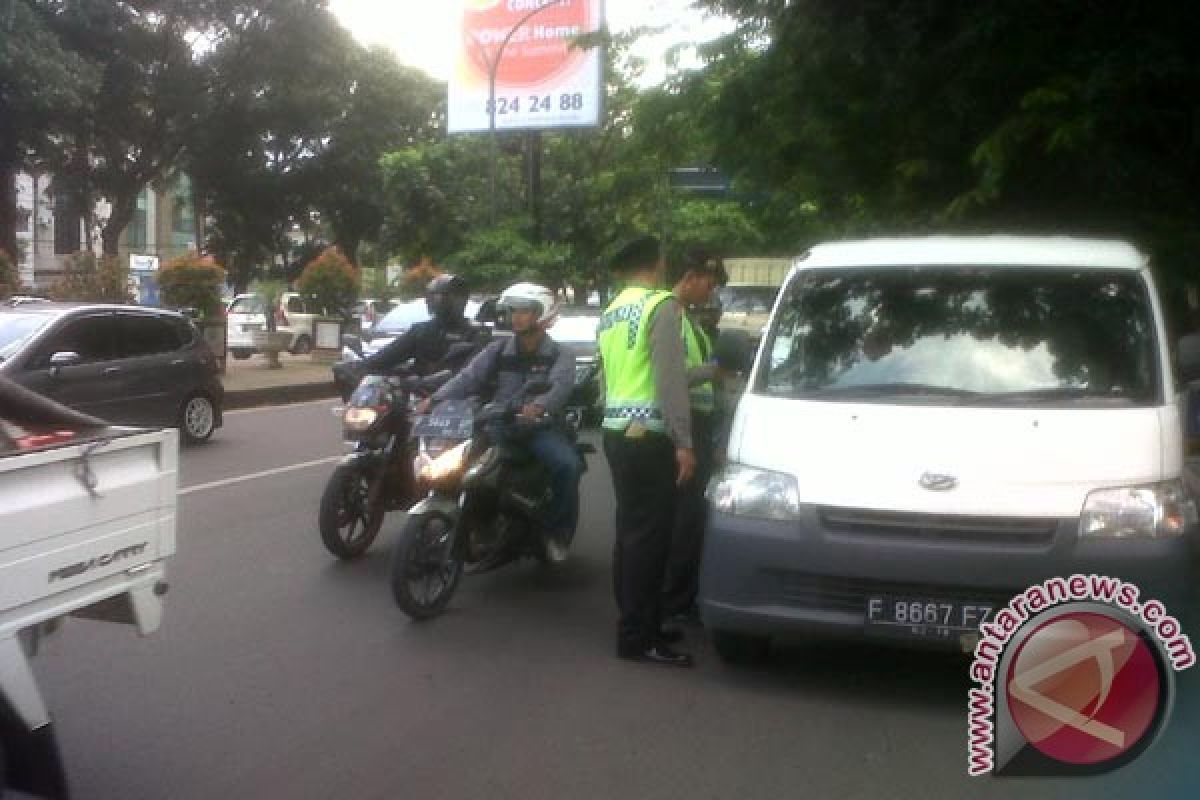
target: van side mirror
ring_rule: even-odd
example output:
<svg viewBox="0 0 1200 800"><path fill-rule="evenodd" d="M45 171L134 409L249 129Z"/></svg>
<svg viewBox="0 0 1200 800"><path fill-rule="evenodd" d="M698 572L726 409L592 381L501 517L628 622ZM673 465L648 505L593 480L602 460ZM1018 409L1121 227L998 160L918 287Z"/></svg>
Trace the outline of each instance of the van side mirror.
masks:
<svg viewBox="0 0 1200 800"><path fill-rule="evenodd" d="M1187 382L1200 381L1200 333L1193 333L1182 337L1178 344L1178 360L1183 379Z"/></svg>

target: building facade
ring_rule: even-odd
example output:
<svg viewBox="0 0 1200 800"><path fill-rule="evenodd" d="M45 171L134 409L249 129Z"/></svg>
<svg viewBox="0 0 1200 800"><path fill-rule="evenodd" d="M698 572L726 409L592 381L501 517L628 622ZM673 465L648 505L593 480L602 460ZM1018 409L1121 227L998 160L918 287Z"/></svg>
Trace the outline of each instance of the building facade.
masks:
<svg viewBox="0 0 1200 800"><path fill-rule="evenodd" d="M110 205L105 201L96 202L89 231L89 222L79 212L71 197L54 193L51 175L22 173L17 177L18 243L18 267L21 284L35 290L45 290L61 275L66 257L77 252L90 251L99 256L102 252L100 231L110 212ZM197 249L199 237L192 186L186 174L175 174L158 185L145 187L139 195L134 217L120 237L119 257L127 261L130 256L156 256L163 262Z"/></svg>

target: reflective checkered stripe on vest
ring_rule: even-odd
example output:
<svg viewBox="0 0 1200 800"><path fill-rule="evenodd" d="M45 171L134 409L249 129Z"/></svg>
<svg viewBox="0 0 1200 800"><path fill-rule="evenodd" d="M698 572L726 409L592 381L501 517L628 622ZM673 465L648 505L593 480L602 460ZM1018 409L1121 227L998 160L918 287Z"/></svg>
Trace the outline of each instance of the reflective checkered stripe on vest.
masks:
<svg viewBox="0 0 1200 800"><path fill-rule="evenodd" d="M596 331L604 370L606 399L603 428L623 432L635 419L648 430L662 432L666 430L661 406L659 402L651 357L648 323L653 312L672 295L666 291L631 288L623 290L603 314Z"/></svg>
<svg viewBox="0 0 1200 800"><path fill-rule="evenodd" d="M712 352L711 340L702 328L684 315L683 324L686 364L689 370L707 363ZM691 409L696 412L712 414L715 410L715 391L712 381L707 381L689 387L689 399Z"/></svg>

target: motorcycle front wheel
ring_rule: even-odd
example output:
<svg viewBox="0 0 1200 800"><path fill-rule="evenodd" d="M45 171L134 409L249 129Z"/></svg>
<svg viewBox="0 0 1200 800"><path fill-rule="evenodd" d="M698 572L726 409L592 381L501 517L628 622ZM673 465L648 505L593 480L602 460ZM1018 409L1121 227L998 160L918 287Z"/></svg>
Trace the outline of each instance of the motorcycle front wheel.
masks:
<svg viewBox="0 0 1200 800"><path fill-rule="evenodd" d="M369 475L354 465L340 465L334 470L327 483L321 499L318 522L322 541L327 550L339 559L348 560L362 556L372 544L380 530L385 512L382 498L377 498L375 504L369 502L371 480Z"/></svg>
<svg viewBox="0 0 1200 800"><path fill-rule="evenodd" d="M403 530L397 540L393 556L391 580L392 591L396 604L413 620L429 619L442 613L452 597L462 576L463 564L455 552L456 529L453 519L439 513L410 514Z"/></svg>

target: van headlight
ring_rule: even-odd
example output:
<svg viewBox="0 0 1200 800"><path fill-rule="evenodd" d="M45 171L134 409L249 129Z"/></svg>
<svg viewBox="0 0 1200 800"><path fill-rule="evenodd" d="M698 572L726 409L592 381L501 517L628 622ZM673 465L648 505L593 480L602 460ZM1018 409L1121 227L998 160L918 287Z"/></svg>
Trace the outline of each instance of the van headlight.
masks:
<svg viewBox="0 0 1200 800"><path fill-rule="evenodd" d="M799 518L800 508L798 484L794 477L787 474L732 464L726 467L711 481L706 494L715 510L728 514L777 520L793 520Z"/></svg>
<svg viewBox="0 0 1200 800"><path fill-rule="evenodd" d="M1081 515L1079 533L1081 538L1128 538L1132 537L1167 538L1180 536L1197 521L1197 508L1185 490L1180 480L1165 482L1141 486L1102 489L1093 491L1086 498Z"/></svg>

